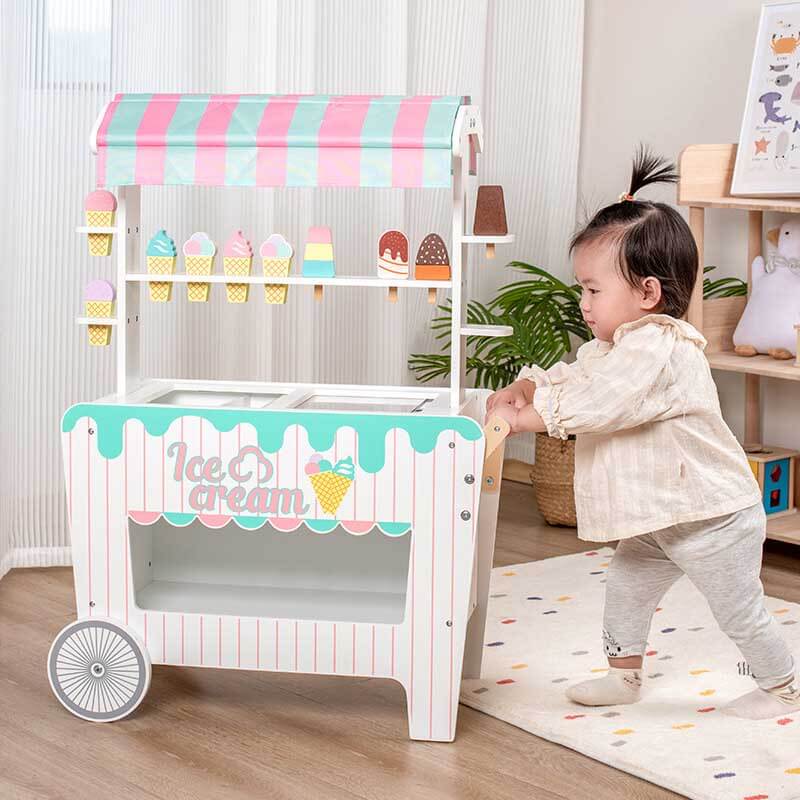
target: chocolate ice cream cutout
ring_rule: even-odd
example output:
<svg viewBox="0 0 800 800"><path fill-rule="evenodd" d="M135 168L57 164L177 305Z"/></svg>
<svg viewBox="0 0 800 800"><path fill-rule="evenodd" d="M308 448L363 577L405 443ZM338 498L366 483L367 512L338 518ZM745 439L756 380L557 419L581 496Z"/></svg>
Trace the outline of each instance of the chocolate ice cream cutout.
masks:
<svg viewBox="0 0 800 800"><path fill-rule="evenodd" d="M506 236L508 232L502 185L484 185L478 187L473 229L473 235L480 236ZM489 260L495 257L495 247L493 243L486 243L486 255Z"/></svg>

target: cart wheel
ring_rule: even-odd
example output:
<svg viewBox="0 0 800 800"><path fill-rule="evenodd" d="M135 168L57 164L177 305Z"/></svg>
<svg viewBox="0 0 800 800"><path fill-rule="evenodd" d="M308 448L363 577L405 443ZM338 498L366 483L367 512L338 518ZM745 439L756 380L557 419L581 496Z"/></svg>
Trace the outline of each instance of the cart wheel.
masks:
<svg viewBox="0 0 800 800"><path fill-rule="evenodd" d="M59 701L71 712L82 719L99 722L111 722L125 717L137 707L147 693L151 677L151 664L148 652L136 636L115 622L102 619L83 619L67 625L54 640L48 656L48 675L51 687Z"/></svg>

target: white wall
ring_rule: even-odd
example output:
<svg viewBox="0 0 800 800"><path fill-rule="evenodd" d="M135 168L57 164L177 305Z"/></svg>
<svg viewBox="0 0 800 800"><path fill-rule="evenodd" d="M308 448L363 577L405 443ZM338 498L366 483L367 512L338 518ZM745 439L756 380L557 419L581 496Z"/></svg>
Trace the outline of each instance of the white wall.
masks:
<svg viewBox="0 0 800 800"><path fill-rule="evenodd" d="M627 188L630 158L638 141L649 143L658 152L676 159L684 145L695 143L737 142L761 4L758 0L586 0L584 70L579 178L579 218L585 205L590 212L611 201ZM747 254L745 212L709 210L706 214L705 263L718 265L717 274L745 277ZM800 430L790 414L800 400L800 387L795 383L763 378L763 439L770 444L800 448ZM725 417L738 437L743 436L744 377L715 371ZM674 203L676 191L668 187L645 192L645 196Z"/></svg>

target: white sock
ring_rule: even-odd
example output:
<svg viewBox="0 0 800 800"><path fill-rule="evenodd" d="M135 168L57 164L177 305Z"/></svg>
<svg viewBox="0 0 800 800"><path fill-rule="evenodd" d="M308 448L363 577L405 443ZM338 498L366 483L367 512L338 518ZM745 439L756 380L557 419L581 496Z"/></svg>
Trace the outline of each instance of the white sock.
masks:
<svg viewBox="0 0 800 800"><path fill-rule="evenodd" d="M573 685L566 690L566 694L569 699L582 705L595 706L630 704L639 700L642 682L641 669L629 669L610 667L607 675L601 678L589 680Z"/></svg>
<svg viewBox="0 0 800 800"><path fill-rule="evenodd" d="M787 686L765 690L760 688L754 690L738 698L722 708L722 713L747 719L758 720L784 716L800 711L800 685L793 679Z"/></svg>

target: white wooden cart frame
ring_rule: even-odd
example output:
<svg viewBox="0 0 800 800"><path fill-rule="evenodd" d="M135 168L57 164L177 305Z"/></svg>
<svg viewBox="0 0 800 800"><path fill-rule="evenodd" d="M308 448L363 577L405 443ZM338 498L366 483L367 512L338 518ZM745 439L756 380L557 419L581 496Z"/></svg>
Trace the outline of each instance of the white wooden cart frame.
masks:
<svg viewBox="0 0 800 800"><path fill-rule="evenodd" d="M112 721L132 713L149 687L150 663L385 677L399 681L406 690L411 738L452 742L455 735L460 679L480 677L489 580L492 564L502 466L503 443L509 427L496 419L475 435L469 429L481 421L484 391L465 389L467 335L510 335L511 329L467 326L464 272L468 245L488 246L513 241L513 236L471 236L466 233L469 176L476 173L476 154L483 151L483 130L477 107L463 104L457 112L452 137L452 176L451 281L443 282L373 278L237 277L237 282L345 287L450 289L452 296L451 377L449 389L145 379L140 368L141 285L150 280L186 282L186 274L151 276L140 271L140 186L118 186L116 223L109 229L78 227L79 233L107 231L116 235L117 316L106 320L78 317L78 324L113 324L116 353L116 395L71 408L65 416L63 446L73 554L78 619L56 637L47 660L55 696L75 715L94 721ZM298 409L311 395L357 397L363 402L402 398L416 405L416 417L453 428L439 435L431 452L421 456L403 430L386 436L386 455L412 472L410 486L395 480L386 490L374 488L381 479L373 473L372 520L396 520L396 507L403 507L412 525L405 581L385 610L361 617L354 605L347 620L313 612L313 603L295 616L264 613L263 591L220 601L227 613L207 613L198 592L171 593L170 579L159 581L151 567L160 525L184 512L188 487L165 479L165 449L174 439L224 458L248 445L259 447L252 414L284 414L287 439L293 430L297 443L286 452L295 472L313 449ZM159 407L158 399L171 392L232 393L233 401L214 413L242 416L223 432L185 408L160 435L152 435L138 410ZM122 454L102 455L98 420L111 408L132 412L123 429ZM218 527L239 535L232 520L196 515L197 549L217 547L215 538L201 530ZM358 448L358 431L339 427L332 448ZM303 558L307 532L284 539L290 557ZM137 600L158 589L161 607L139 607ZM385 531L371 546L387 551L398 546ZM96 689L118 675L114 698ZM246 603L253 596L256 612L233 611L236 602ZM69 692L70 682L87 687L88 697ZM364 592L365 601L380 606L379 593ZM263 409L257 398L281 395ZM254 545L252 535L237 539L245 549ZM210 275L203 282L223 283L225 275ZM351 517L359 518L358 497L353 497ZM342 548L349 547L347 535L336 529ZM160 447L161 477L146 466L158 463ZM180 573L180 563L172 553L171 570ZM91 146L96 150L96 125Z"/></svg>

